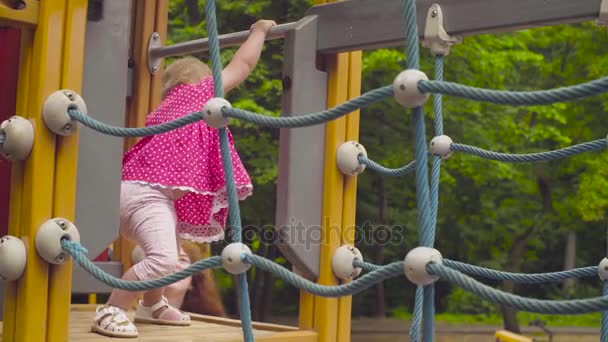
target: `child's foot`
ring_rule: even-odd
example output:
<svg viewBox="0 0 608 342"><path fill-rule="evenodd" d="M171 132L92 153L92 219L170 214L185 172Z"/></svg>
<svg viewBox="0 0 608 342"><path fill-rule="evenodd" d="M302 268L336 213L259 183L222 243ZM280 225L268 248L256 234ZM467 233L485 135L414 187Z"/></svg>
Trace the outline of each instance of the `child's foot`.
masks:
<svg viewBox="0 0 608 342"><path fill-rule="evenodd" d="M105 305L97 308L94 323L91 328L92 331L105 336L113 337L134 338L138 337L138 331L134 325L127 316L124 310L114 306Z"/></svg>
<svg viewBox="0 0 608 342"><path fill-rule="evenodd" d="M135 323L145 323L178 326L186 326L190 325L190 316L168 304L167 298L163 296L159 302L149 307L143 306L143 301L139 299L135 317Z"/></svg>

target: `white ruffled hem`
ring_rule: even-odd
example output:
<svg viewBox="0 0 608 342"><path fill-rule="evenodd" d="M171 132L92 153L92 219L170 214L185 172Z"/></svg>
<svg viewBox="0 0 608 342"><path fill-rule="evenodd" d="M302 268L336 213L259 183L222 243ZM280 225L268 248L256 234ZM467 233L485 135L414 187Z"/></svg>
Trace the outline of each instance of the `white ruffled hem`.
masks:
<svg viewBox="0 0 608 342"><path fill-rule="evenodd" d="M223 209L229 207L227 197L226 187L224 186L215 192L206 191L202 191L186 186L169 186L157 183L151 183L143 181L130 180L122 182L129 183L133 183L148 186L162 190L177 190L185 192L191 192L203 195L213 196L213 202L211 212L209 219L209 224L206 225L196 226L186 222L178 222L177 232L180 238L198 243L210 243L219 241L224 239L225 235L223 225L216 221L213 216ZM253 185L251 184L237 186L237 199L241 201L252 195ZM198 235L194 235L190 233L179 232L183 229L190 231L208 231L210 234Z"/></svg>

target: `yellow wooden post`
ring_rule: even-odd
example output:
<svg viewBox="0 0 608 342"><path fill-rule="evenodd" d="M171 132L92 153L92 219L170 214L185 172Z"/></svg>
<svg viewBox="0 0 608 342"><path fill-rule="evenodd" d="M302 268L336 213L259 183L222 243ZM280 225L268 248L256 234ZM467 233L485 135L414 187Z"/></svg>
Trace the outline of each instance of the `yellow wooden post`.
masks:
<svg viewBox="0 0 608 342"><path fill-rule="evenodd" d="M324 175L324 192L322 216L321 246L319 284L324 285L337 285L338 282L332 271L331 260L334 250L341 245L342 232L343 192L344 180L336 165L336 153L340 145L344 142L346 127L346 119L343 117L334 121L327 123L326 128ZM329 75L327 103L327 107L333 107L346 101L348 80L348 54L342 53L333 56L329 56L326 60L327 71ZM319 332L319 341L337 341L338 298L315 297L314 328Z"/></svg>
<svg viewBox="0 0 608 342"><path fill-rule="evenodd" d="M63 56L61 68L61 88L70 89L81 94L87 18L87 0L67 0L65 31L63 47ZM53 217L62 217L74 223L78 146L78 129L73 135L66 137L57 137L57 144L55 170L55 179L53 209ZM49 296L47 330L47 342L53 342L68 341L70 306L71 302L72 262L71 260L64 264L51 266L49 285Z"/></svg>
<svg viewBox="0 0 608 342"><path fill-rule="evenodd" d="M60 87L60 75L62 55L66 0L40 1L38 24L34 33L31 48L26 48L26 58L30 59L30 72L19 76L27 75L29 82L27 92L19 92L17 100L19 104L17 108L24 109L24 102L27 102L27 109L23 114L34 123L35 141L29 160L25 161L20 223L21 229L20 235L26 244L28 251L28 258L24 277L18 282L17 295L17 306L15 321L14 341L42 342L46 340L48 288L48 264L39 257L36 251L34 242L38 227L52 216L55 151L54 135L47 129L41 117L41 108L46 98Z"/></svg>
<svg viewBox="0 0 608 342"><path fill-rule="evenodd" d="M344 181L343 210L342 244L354 245L356 221L355 223L356 211L357 177L346 177ZM349 52L348 89L348 99L354 98L360 95L361 91L361 74L362 52ZM352 296L339 297L338 329L338 336L337 340L345 342L350 340L352 309ZM359 139L359 111L356 111L346 116L346 141Z"/></svg>
<svg viewBox="0 0 608 342"><path fill-rule="evenodd" d="M9 227L8 234L18 237L21 237L21 218L23 194L24 176L24 163L15 161L12 165L11 177L9 219ZM2 336L3 341L15 341L15 329L17 305L18 282L14 282L7 282L5 285L5 294ZM17 94L27 94L29 90L29 81L32 55L27 51L31 50L33 42L33 32L29 30L22 30L21 34L20 51L20 60L18 86L18 90ZM16 106L16 111L18 115L28 117L28 103L25 96L18 96Z"/></svg>
<svg viewBox="0 0 608 342"><path fill-rule="evenodd" d="M335 164L337 150L342 143L348 140L357 140L359 127L359 111L327 124L326 129L325 163L322 233L322 241L320 261L320 275L317 283L324 285L335 285L339 284L331 269L331 258L336 248L343 244L354 244L355 227L356 189L356 178L344 178L340 173ZM316 297L301 291L299 325L303 330L312 327L319 332L319 341L350 341L351 310L352 300L350 296L337 299L331 298ZM359 95L361 90L361 52L337 54L326 59L326 70L329 75L327 101L328 109ZM333 0L315 0L315 5L333 2Z"/></svg>

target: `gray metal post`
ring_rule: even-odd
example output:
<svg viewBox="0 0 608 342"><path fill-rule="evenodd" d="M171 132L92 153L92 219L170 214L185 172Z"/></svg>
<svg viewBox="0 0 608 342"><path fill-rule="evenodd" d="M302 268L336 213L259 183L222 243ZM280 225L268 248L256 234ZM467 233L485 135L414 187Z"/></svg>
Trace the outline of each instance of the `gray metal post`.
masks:
<svg viewBox="0 0 608 342"><path fill-rule="evenodd" d="M75 221L80 233L82 243L87 249L91 258L97 257L118 235L121 168L123 149L123 140L112 138L83 127L79 131L79 142ZM129 48L129 37L125 32L130 32L130 15L131 1L104 1L102 20L87 22L82 95L92 116L96 119L114 125L124 126L125 101L126 103Z"/></svg>
<svg viewBox="0 0 608 342"><path fill-rule="evenodd" d="M313 280L318 277L320 251L324 164L325 124L311 127L292 129L281 129L279 147L279 168L277 190L276 227L280 237L277 246L290 263L304 276ZM286 34L284 45L282 116L300 115L324 110L326 106L327 86L327 74L316 68L317 17L311 16L300 20L294 28Z"/></svg>

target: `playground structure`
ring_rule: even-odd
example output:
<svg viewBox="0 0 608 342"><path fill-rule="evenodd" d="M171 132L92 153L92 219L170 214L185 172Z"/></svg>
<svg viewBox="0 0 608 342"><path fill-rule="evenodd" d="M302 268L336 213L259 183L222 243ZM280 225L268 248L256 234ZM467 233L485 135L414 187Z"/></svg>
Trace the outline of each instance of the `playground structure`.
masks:
<svg viewBox="0 0 608 342"><path fill-rule="evenodd" d="M608 2L596 0L555 0L550 3L525 0L499 1L353 0L313 6L299 22L280 25L271 32L270 39L284 39L283 101L281 118L270 118L229 107L211 106L164 127L125 129L117 126L141 127L146 113L158 104L159 80L163 58L209 50L216 80L220 48L239 44L246 36L245 32L216 37L214 1L205 2L210 38L165 47L168 1L133 2L62 0L56 1L24 1L19 9L0 1L0 24L20 27L19 77L16 106L17 117L3 125L0 137L0 150L13 161L11 173L10 211L7 236L0 246L0 274L6 278L2 341L68 341L71 293L103 293L114 287L137 290L165 285L208 267L220 267L239 275L240 290L247 289L242 275L252 264L301 288L299 328L265 327L275 333L257 335L256 340L348 341L350 336L350 295L388 278L401 275L419 286L411 338L428 340L433 341L433 283L442 278L486 299L534 312L569 314L607 310L608 297L556 302L527 299L488 288L465 275L533 283L561 280L570 277L597 276L606 279L608 258L596 266L564 272L527 275L501 273L445 259L433 247L439 167L453 152L471 153L484 158L509 162L534 162L563 158L579 153L606 149L606 138L556 151L529 155L500 154L452 142L443 132L441 121L441 94L511 105L539 105L596 95L608 90L608 78L575 86L538 92L504 92L470 88L441 80L442 57L465 36L589 20L607 23ZM281 236L278 246L295 269L295 273L252 255L240 245L238 207L231 204L231 225L237 233L220 257L210 257L179 273L154 281L130 283L116 279L131 262L131 247L123 240L114 241L117 235L117 204L122 141L101 134L133 138L167 131L204 118L210 123L223 121L227 117L253 122L268 127L281 127L276 227ZM365 168L390 176L402 176L415 171L419 214L420 247L408 252L404 261L383 266L364 263L354 244L354 231L344 228L354 226L356 178ZM416 162L400 169L388 170L368 159L364 149L358 142L358 109L391 96L414 113ZM396 77L395 83L360 96L361 50L398 45L406 45L408 69ZM434 94L436 136L430 142L433 170L429 189L427 147L422 106ZM435 80L431 81L418 70L418 39L437 56ZM253 341L252 328L265 328L250 321L247 305L240 305L244 340ZM92 263L89 258L100 254L111 242L120 261ZM317 227L319 243L297 240L297 227ZM608 341L608 319L602 315L602 341ZM325 70L317 70L317 58L324 58ZM242 303L247 303L246 291L240 291ZM205 341L205 329L195 332ZM485 13L472 20L469 13ZM302 169L309 165L324 165L320 168ZM81 266L72 268L73 259Z"/></svg>

